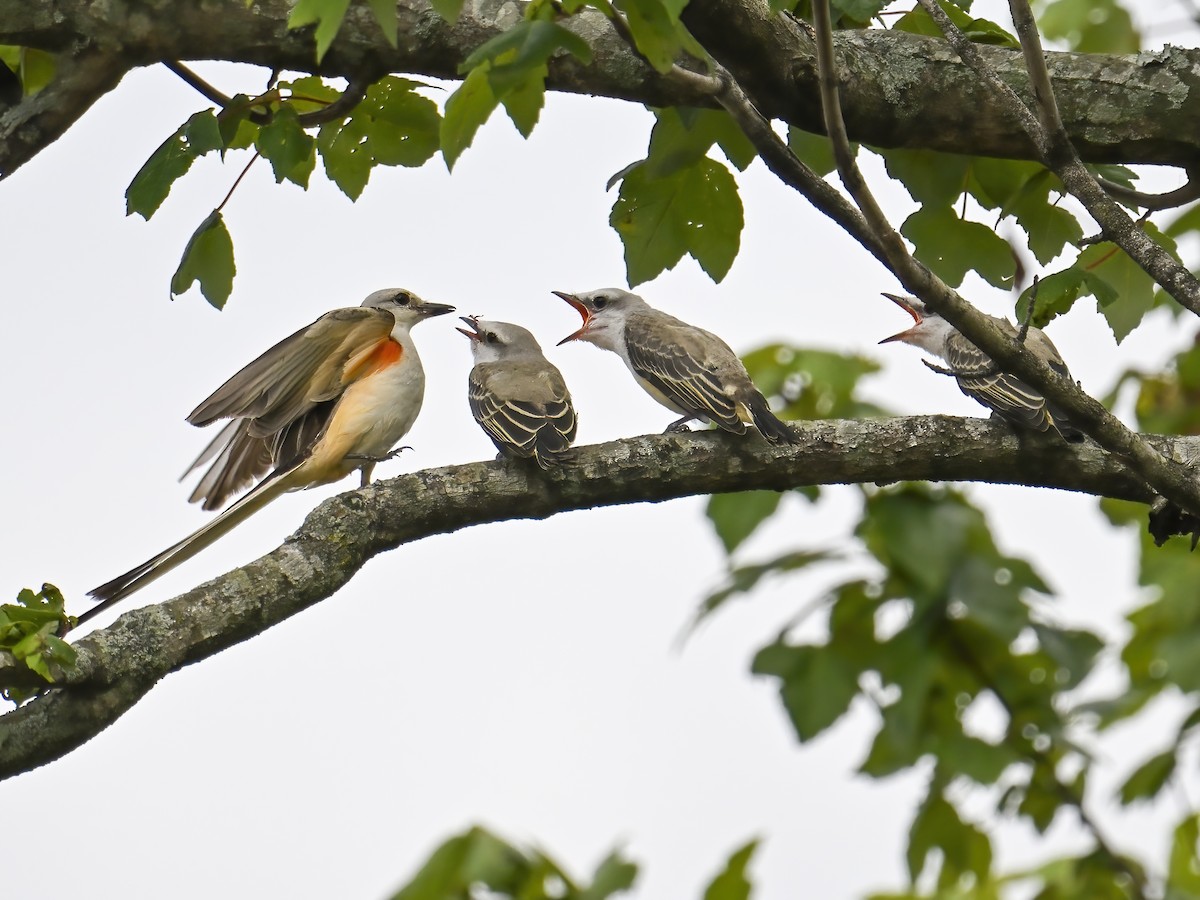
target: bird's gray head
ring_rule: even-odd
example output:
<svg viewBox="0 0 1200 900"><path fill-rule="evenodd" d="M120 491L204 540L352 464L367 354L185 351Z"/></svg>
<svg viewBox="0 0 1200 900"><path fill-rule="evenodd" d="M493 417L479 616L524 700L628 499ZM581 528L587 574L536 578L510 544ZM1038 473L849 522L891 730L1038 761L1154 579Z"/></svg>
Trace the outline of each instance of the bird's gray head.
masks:
<svg viewBox="0 0 1200 900"><path fill-rule="evenodd" d="M582 317L582 325L578 330L560 341L559 345L574 340L588 341L607 347L610 330L622 325L631 311L648 308L648 304L638 295L618 288L605 288L577 294L556 291L552 292L571 305Z"/></svg>
<svg viewBox="0 0 1200 900"><path fill-rule="evenodd" d="M426 301L410 291L398 288L376 290L365 298L360 306L381 309L391 312L398 322L411 326L424 319L453 312L455 308L449 305Z"/></svg>
<svg viewBox="0 0 1200 900"><path fill-rule="evenodd" d="M918 298L908 295L899 295L886 293L882 294L906 311L913 318L913 324L910 328L880 340L880 344L896 341L904 342L923 348L936 355L941 355L947 336L955 330L941 315L930 309Z"/></svg>
<svg viewBox="0 0 1200 900"><path fill-rule="evenodd" d="M468 328L456 327L458 331L470 339L472 353L476 362L487 362L524 357L542 357L542 351L534 335L522 326L500 321L483 320L476 316L460 317Z"/></svg>

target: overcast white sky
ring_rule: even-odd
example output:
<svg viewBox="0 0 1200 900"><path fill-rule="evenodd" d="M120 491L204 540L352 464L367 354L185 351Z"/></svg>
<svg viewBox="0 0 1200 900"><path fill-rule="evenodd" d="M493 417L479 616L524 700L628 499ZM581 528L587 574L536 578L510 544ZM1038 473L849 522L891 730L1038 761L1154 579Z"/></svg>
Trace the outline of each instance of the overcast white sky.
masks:
<svg viewBox="0 0 1200 900"><path fill-rule="evenodd" d="M770 683L748 676L750 655L798 608L839 577L833 570L770 588L715 618L679 650L677 639L699 600L720 580L724 559L696 499L482 527L421 542L377 558L339 595L254 640L166 680L115 726L65 759L0 787L4 808L45 812L54 835L22 842L21 863L6 873L12 896L382 897L403 881L438 841L476 821L549 850L582 877L617 843L642 865L638 898L695 897L731 851L753 835L766 839L753 868L760 898L847 898L903 885L903 842L925 779L920 772L879 784L854 775L875 721L862 707L810 747L798 747ZM175 479L208 440L182 417L236 369L289 332L380 287L403 286L467 313L522 322L534 331L567 378L581 415L580 444L662 430L671 416L637 389L616 357L582 345L552 347L578 320L551 292L624 284L620 242L608 226L607 176L643 155L651 117L639 107L553 96L531 141L522 141L502 115L487 126L450 177L439 158L420 170L377 170L357 205L316 174L310 192L274 184L267 164L257 164L226 209L239 269L229 307L218 314L195 292L171 303L167 285L189 234L229 188L244 158L202 161L149 224L124 216L123 188L152 150L204 101L168 71L136 71L73 130L0 187L7 323L0 336L8 380L8 437L0 447L4 515L0 596L50 580L80 609L84 592L198 527L205 519ZM879 292L897 288L887 271L755 163L740 179L747 220L742 252L725 282L714 287L691 261L639 290L654 304L720 333L741 352L775 339L869 355L887 365L866 387L871 398L903 412L979 415L979 407L920 365L917 350L874 345L906 324ZM1114 634L1138 599L1131 540L1106 528L1089 498L1016 489L976 488L1005 551L1032 557L1059 592L1058 615ZM416 330L428 377L425 411L405 441L416 450L378 468L376 477L492 456L492 447L467 412L467 342L442 318ZM1152 367L1191 336L1160 319L1116 348L1102 320L1083 304L1050 332L1086 388L1101 395L1127 364ZM126 606L159 601L274 548L331 489L289 495ZM856 502L849 489L832 489L816 508L788 497L785 513L744 549L747 560L793 545L849 549ZM1003 867L1035 861L1080 841L1066 820L1043 842L1022 825L1007 825L998 836ZM1162 854L1177 802L1118 817L1117 843ZM1114 739L1093 806L1112 822L1111 787L1148 753L1143 732ZM261 85L261 74L220 67L205 70L230 93ZM975 283L967 291L988 313L1008 314L1012 298ZM539 579L495 577L515 561ZM903 196L884 193L899 222L910 207Z"/></svg>

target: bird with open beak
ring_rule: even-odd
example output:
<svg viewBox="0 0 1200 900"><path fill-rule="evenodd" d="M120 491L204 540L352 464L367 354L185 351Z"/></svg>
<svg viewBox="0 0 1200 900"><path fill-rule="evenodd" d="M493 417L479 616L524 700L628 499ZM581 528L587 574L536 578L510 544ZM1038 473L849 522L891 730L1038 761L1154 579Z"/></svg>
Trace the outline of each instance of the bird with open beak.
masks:
<svg viewBox="0 0 1200 900"><path fill-rule="evenodd" d="M667 432L686 432L689 421L713 422L725 431L744 435L750 422L770 443L798 443L801 438L773 413L762 393L757 390L741 360L720 337L650 307L642 297L615 287L576 294L553 291L581 315L582 327L558 343L581 340L618 354L630 370L638 383L654 400L683 417L668 425Z"/></svg>
<svg viewBox="0 0 1200 900"><path fill-rule="evenodd" d="M1020 429L1041 432L1053 431L1069 442L1082 442L1084 435L1035 389L1019 379L1000 370L989 357L946 320L915 297L883 293L912 317L914 323L910 328L882 340L880 344L897 341L914 345L945 361L963 393L987 407L996 415ZM1070 377L1067 366L1048 336L1038 328L1029 327L1025 337L1024 346L1058 373ZM999 328L1016 339L1020 333L1009 321L989 316Z"/></svg>
<svg viewBox="0 0 1200 900"><path fill-rule="evenodd" d="M467 328L456 329L469 339L475 364L468 377L469 403L474 418L503 456L534 460L541 469L548 469L568 461L577 431L577 418L568 389L558 369L547 360L532 333L519 325L471 317L461 317Z"/></svg>

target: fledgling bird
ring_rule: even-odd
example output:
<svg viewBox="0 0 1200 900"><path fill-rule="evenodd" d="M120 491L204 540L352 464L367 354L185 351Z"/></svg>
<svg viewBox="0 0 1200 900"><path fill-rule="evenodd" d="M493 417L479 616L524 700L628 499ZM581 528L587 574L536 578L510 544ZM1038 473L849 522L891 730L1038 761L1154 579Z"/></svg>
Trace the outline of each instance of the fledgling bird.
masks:
<svg viewBox="0 0 1200 900"><path fill-rule="evenodd" d="M89 592L99 603L77 618L80 624L186 561L285 492L336 482L357 469L365 485L376 462L392 457L394 445L410 430L421 408L426 378L409 329L422 320L454 311L453 306L427 302L405 289L384 289L370 294L359 307L335 309L272 347L225 382L187 417L191 424L203 427L223 418L231 419L184 475L215 459L189 499L213 510L260 478L259 484L202 528L140 565Z"/></svg>
<svg viewBox="0 0 1200 900"><path fill-rule="evenodd" d="M537 341L527 329L511 323L485 320L472 316L460 317L469 328L455 328L471 341L471 350L475 362L468 379L470 409L475 419L503 455L533 460L544 470L568 461L577 430L577 418L568 389L558 369L546 359Z"/></svg>
<svg viewBox="0 0 1200 900"><path fill-rule="evenodd" d="M1082 441L1085 436L1035 389L1019 379L998 369L989 357L946 320L915 297L883 293L913 318L914 324L909 329L883 339L880 343L899 341L919 347L945 361L963 393L987 407L1004 420L1021 429L1040 432L1053 431L1071 443ZM1038 328L1030 327L1025 336L1025 347L1060 374L1070 378L1068 368L1048 336ZM989 317L1004 331L1015 339L1020 333L1009 321L995 317Z"/></svg>
<svg viewBox="0 0 1200 900"><path fill-rule="evenodd" d="M624 361L641 387L659 403L683 417L667 426L666 432L686 432L689 421L713 422L726 431L743 435L750 421L770 443L799 443L800 437L774 415L762 393L757 390L741 360L720 337L650 307L642 297L615 287L576 294L553 291L582 315L582 326L558 344L580 339L617 354Z"/></svg>

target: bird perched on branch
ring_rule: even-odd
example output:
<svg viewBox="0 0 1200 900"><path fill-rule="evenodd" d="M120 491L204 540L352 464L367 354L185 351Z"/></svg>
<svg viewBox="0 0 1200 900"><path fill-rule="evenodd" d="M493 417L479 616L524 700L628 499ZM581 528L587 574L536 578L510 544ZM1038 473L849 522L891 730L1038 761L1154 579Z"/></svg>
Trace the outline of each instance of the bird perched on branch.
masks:
<svg viewBox="0 0 1200 900"><path fill-rule="evenodd" d="M917 346L945 361L949 369L925 364L936 371L954 376L962 392L992 410L997 416L1021 429L1040 432L1053 431L1069 442L1081 442L1085 436L1035 389L1019 379L1000 370L989 357L939 314L914 297L883 293L913 318L914 324L909 329L883 339L880 343L899 341ZM1024 337L1024 346L1059 374L1070 377L1067 366L1048 336L1038 328L1028 327ZM995 324L1016 340L1021 335L1008 320L990 316Z"/></svg>
<svg viewBox="0 0 1200 900"><path fill-rule="evenodd" d="M713 422L725 431L743 435L750 421L769 443L799 443L800 437L772 413L764 396L754 385L743 363L728 345L717 336L650 307L640 296L620 289L610 288L576 294L552 292L580 312L583 326L560 342L582 340L620 355L640 385L654 400L683 417L667 426L666 432L686 432L689 421Z"/></svg>
<svg viewBox="0 0 1200 900"><path fill-rule="evenodd" d="M569 392L559 370L545 358L537 341L527 329L511 323L485 320L473 316L460 318L468 327L455 329L470 339L475 364L469 375L469 403L474 418L503 455L534 460L543 470L568 460L577 430L577 418Z"/></svg>
<svg viewBox="0 0 1200 900"><path fill-rule="evenodd" d="M357 469L365 485L375 464L393 455L392 447L410 430L421 408L426 378L409 329L424 319L454 311L452 306L427 302L405 289L385 289L370 294L359 307L335 309L269 349L223 384L188 416L188 422L202 427L224 418L231 419L184 475L212 461L190 499L212 510L262 477L252 490L202 528L135 568L89 592L99 603L78 618L81 623L186 561L285 492L336 482Z"/></svg>

